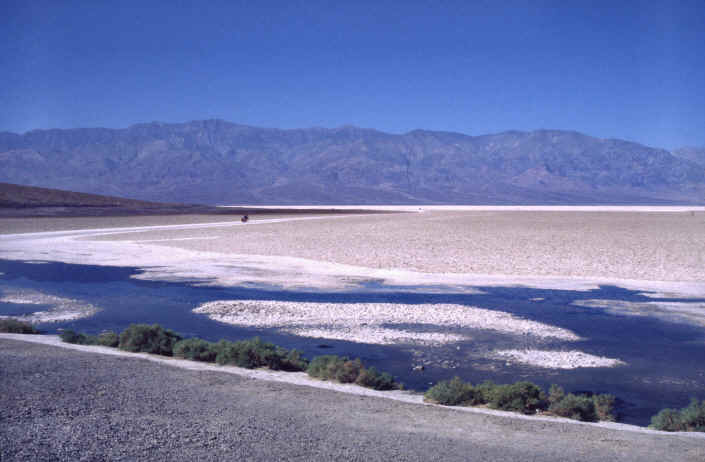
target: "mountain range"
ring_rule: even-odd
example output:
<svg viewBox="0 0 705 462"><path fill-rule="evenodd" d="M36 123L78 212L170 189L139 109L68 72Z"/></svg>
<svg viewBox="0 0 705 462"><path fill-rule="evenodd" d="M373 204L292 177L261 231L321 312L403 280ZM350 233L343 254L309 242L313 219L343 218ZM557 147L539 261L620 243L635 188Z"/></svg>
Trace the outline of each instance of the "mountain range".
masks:
<svg viewBox="0 0 705 462"><path fill-rule="evenodd" d="M21 134L0 132L0 181L4 182L153 201L214 204L625 204L705 203L705 148L683 148L672 152L618 139L601 139L568 130L514 131L478 136L439 131L415 130L401 135L350 126L336 128L280 129L249 127L216 119L169 124L154 122L117 129L94 128L36 130Z"/></svg>

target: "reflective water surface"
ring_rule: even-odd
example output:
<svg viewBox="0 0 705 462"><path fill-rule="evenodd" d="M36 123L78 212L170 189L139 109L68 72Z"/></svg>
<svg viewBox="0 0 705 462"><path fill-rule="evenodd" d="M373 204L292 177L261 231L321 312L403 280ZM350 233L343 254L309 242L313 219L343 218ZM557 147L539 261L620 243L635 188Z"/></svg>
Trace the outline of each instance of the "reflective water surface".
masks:
<svg viewBox="0 0 705 462"><path fill-rule="evenodd" d="M196 336L209 340L249 338L256 335L285 347L301 349L309 358L323 353L360 357L365 363L391 373L411 389L424 390L437 381L457 375L473 383L488 380L503 383L528 379L545 387L554 382L571 391L590 391L613 394L619 398L620 421L643 425L663 407L685 407L690 397L705 399L705 326L679 318L645 316L585 305L587 301L599 300L609 306L611 302L657 305L678 303L698 310L705 300L656 297L614 286L604 286L588 291L534 289L522 287L474 287L479 293L458 292L457 288L431 287L393 287L372 281L355 290L323 292L281 290L275 287L244 288L240 287L204 287L196 285L201 281L157 282L140 281L131 277L140 273L138 268L81 265L52 262L0 261L0 297L14 290L31 290L96 306L101 310L88 318L38 325L44 331L52 334L65 327L90 334L106 330L120 331L132 323L158 323L185 336ZM267 329L242 328L212 321L207 316L192 313L192 309L205 302L226 299L270 300L339 303L400 303L409 304L450 303L506 312L519 317L572 330L583 339L577 342L543 340L476 329L469 333L471 340L439 346L399 345L372 345L341 341L298 337ZM622 360L626 365L613 368L585 368L561 370L521 365L486 357L493 349L537 348L551 350L575 350ZM21 315L44 309L45 305L20 303L11 299L0 302L0 315ZM393 326L410 329L416 326Z"/></svg>

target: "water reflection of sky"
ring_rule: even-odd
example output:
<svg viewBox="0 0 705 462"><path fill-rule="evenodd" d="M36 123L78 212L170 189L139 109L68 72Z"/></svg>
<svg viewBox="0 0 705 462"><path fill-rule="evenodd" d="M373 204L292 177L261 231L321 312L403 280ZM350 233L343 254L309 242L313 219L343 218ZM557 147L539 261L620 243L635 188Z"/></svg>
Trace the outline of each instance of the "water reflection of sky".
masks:
<svg viewBox="0 0 705 462"><path fill-rule="evenodd" d="M106 329L120 331L131 323L158 323L187 336L197 336L210 340L235 339L257 335L286 347L301 349L308 357L324 354L359 356L367 363L393 373L409 388L423 390L432 382L457 375L474 383L488 379L498 382L530 380L545 386L555 382L572 391L587 390L612 393L621 399L622 421L644 425L660 408L685 406L692 395L705 400L705 327L677 318L618 312L600 307L584 306L583 302L598 300L654 305L676 303L701 307L705 300L659 297L614 286L605 286L585 291L537 289L522 287L473 287L473 291L460 293L452 288L396 287L370 282L353 291L318 292L281 290L271 287L253 288L231 287L196 287L195 281L153 282L131 279L141 271L136 268L94 266L47 262L41 264L0 259L0 291L13 287L40 290L45 294L80 300L103 309L89 318L39 326L50 334L63 327L94 334ZM507 312L519 317L560 327L575 332L583 340L568 343L560 340L544 340L481 330L474 330L469 341L433 347L368 345L342 341L302 338L267 329L242 328L214 322L205 316L192 313L192 309L205 302L224 299L271 300L340 303L399 303L410 304L451 303ZM614 368L584 368L569 370L552 370L488 359L487 352L496 349L534 347L559 350L578 350L595 355L621 359L628 365ZM0 303L0 315L42 309L38 304L29 307L14 303ZM411 371L416 364L425 364L424 371ZM413 325L392 327L414 329Z"/></svg>

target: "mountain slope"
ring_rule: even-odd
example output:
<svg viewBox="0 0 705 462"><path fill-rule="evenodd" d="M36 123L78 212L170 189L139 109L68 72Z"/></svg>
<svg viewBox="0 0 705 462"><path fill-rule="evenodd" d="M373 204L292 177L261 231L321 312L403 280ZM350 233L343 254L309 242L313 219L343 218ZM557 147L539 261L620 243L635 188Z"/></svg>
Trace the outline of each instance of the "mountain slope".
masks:
<svg viewBox="0 0 705 462"><path fill-rule="evenodd" d="M705 148L691 147L684 147L678 149L673 152L674 155L683 159L691 161L696 163L705 168Z"/></svg>
<svg viewBox="0 0 705 462"><path fill-rule="evenodd" d="M705 190L705 170L693 160L675 156L669 152L619 140L602 140L574 132L550 130L503 133L473 137L455 133L418 130L399 135L352 127L285 130L249 127L216 119L178 124L148 123L117 130L107 129L38 130L24 134L0 133L0 181L136 198L146 200L211 203L615 203L702 202Z"/></svg>

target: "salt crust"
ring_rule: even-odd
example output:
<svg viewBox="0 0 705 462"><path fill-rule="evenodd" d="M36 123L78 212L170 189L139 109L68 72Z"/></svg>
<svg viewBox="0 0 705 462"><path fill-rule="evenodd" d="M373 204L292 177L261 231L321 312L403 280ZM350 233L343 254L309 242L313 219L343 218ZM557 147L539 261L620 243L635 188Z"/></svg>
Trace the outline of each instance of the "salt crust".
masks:
<svg viewBox="0 0 705 462"><path fill-rule="evenodd" d="M671 322L678 322L693 325L705 326L705 303L696 301L684 303L685 302L633 302L618 300L589 299L575 301L571 304L577 306L601 309L612 314L623 316L631 316L652 317ZM668 295L663 294L661 298L668 298Z"/></svg>
<svg viewBox="0 0 705 462"><path fill-rule="evenodd" d="M494 352L495 355L503 359L524 364L546 368L557 369L573 369L587 367L597 368L600 367L614 367L627 364L619 359L596 356L575 350L569 351L552 351L528 349L526 350L499 350Z"/></svg>
<svg viewBox="0 0 705 462"><path fill-rule="evenodd" d="M61 322L79 319L91 316L100 310L89 303L73 299L60 297L43 293L35 290L12 287L0 283L0 287L3 295L0 299L0 302L25 305L43 305L48 306L48 309L17 316L0 316L0 318L11 318L32 324L41 323Z"/></svg>
<svg viewBox="0 0 705 462"><path fill-rule="evenodd" d="M205 371L225 373L258 380L263 380L329 390L353 395L380 398L412 404L435 407L454 412L463 412L499 416L513 419L599 427L622 431L660 435L667 437L684 437L705 439L705 433L695 432L665 432L627 424L612 422L582 422L564 418L538 415L532 416L509 412L476 407L457 406L452 408L425 402L422 395L407 391L379 391L350 384L344 384L313 379L303 372L286 372L261 369L252 370L231 366L222 366L143 353L133 353L107 347L70 344L62 342L58 336L50 335L31 335L0 333L0 338L36 343L91 353L145 360L173 367L178 367L186 370Z"/></svg>
<svg viewBox="0 0 705 462"><path fill-rule="evenodd" d="M568 330L546 324L519 318L508 313L454 304L344 303L294 302L247 300L224 300L205 303L192 311L199 313L208 314L211 319L225 323L248 327L273 328L300 336L353 341L359 343L382 344L414 343L421 344L444 344L468 339L465 335L454 333L459 329L487 329L507 334L528 335L543 338L553 338L568 341L578 341L580 337ZM410 324L418 327L414 330L402 326Z"/></svg>

